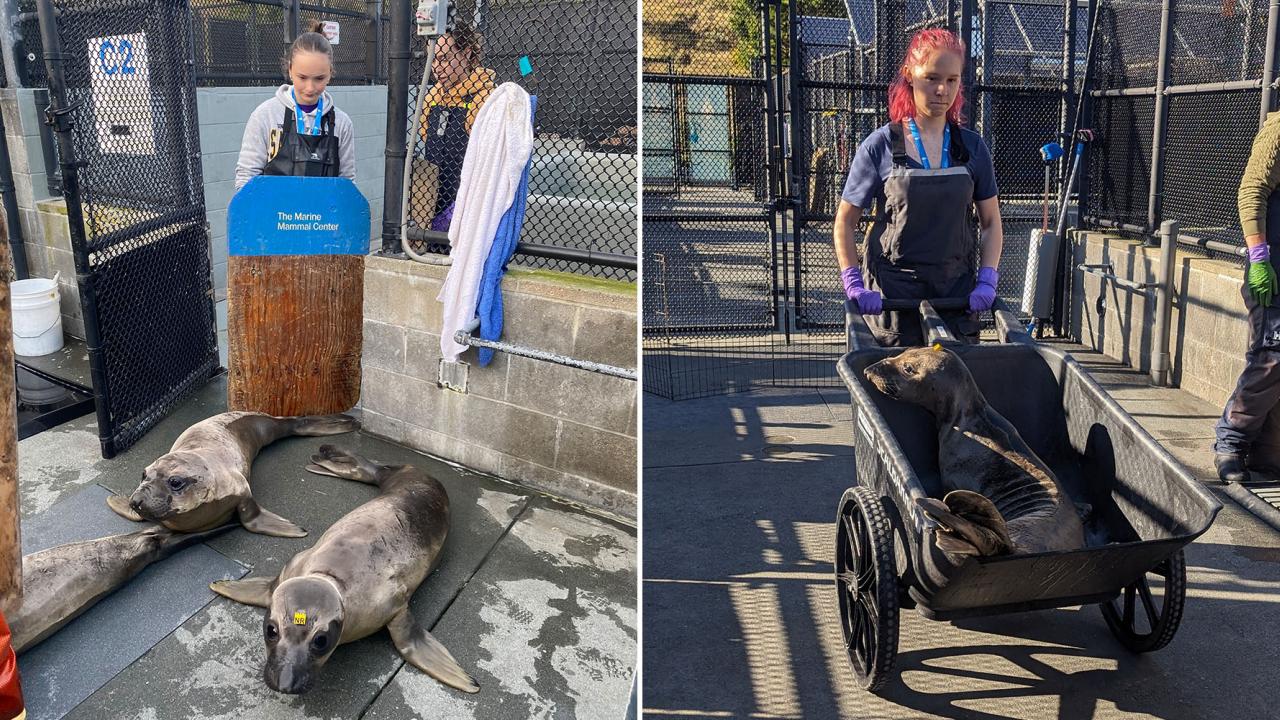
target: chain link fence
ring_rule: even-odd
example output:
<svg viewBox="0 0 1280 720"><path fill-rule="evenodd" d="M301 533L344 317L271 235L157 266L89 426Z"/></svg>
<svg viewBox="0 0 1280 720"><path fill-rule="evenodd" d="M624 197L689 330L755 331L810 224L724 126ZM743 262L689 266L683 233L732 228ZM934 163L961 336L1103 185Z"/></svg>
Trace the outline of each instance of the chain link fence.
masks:
<svg viewBox="0 0 1280 720"><path fill-rule="evenodd" d="M68 218L97 406L102 449L106 458L128 448L187 396L205 382L218 365L208 233L206 229L193 74L190 62L191 26L185 0L149 0L125 6L106 0L64 0L42 5L38 21L59 38L48 77L61 154L72 166L63 166Z"/></svg>
<svg viewBox="0 0 1280 720"><path fill-rule="evenodd" d="M389 32L388 1L332 0L312 4L297 0L190 0L191 58L195 66L194 76L198 86L275 86L289 81L280 61L292 39L318 21L331 23L339 41L334 44L334 76L330 85L356 85L385 84L387 75L386 40ZM35 0L19 0L17 62L26 87L47 86Z"/></svg>
<svg viewBox="0 0 1280 720"><path fill-rule="evenodd" d="M410 66L409 128L418 127L409 161L411 165L405 239L418 252L447 252L447 235L471 125L491 90L502 82L517 82L538 99L528 199L521 244L636 257L638 233L637 210L636 23L634 0L573 0L485 3L466 1L457 4L458 29L436 42L432 82L419 102L427 56L424 38L411 37L414 58ZM512 264L635 281L636 271L579 261L518 254Z"/></svg>
<svg viewBox="0 0 1280 720"><path fill-rule="evenodd" d="M740 1L718 6L697 6L665 0L643 3L644 227L643 307L645 390L670 398L688 398L749 389L773 378L774 335L778 329L775 289L778 285L780 241L772 202L777 196L769 151L768 93L762 49L760 11L753 2Z"/></svg>
<svg viewBox="0 0 1280 720"><path fill-rule="evenodd" d="M1273 107L1274 60L1266 58L1266 38L1280 30L1268 25L1268 0L1226 0L1222 2L1167 0L1169 19L1167 35L1161 43L1161 15L1167 4L1150 0L1100 0L1089 117L1098 138L1090 145L1086 193L1082 203L1087 222L1150 236L1164 220L1178 219L1182 237L1208 242L1210 255L1239 261L1235 248L1244 246L1236 209L1237 188L1261 117Z"/></svg>

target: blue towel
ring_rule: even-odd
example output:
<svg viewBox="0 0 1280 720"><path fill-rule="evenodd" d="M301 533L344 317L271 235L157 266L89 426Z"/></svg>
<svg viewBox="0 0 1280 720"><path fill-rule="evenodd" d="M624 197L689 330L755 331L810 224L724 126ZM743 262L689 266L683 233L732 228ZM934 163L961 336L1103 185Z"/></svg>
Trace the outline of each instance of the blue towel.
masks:
<svg viewBox="0 0 1280 720"><path fill-rule="evenodd" d="M480 284L477 316L480 320L479 335L481 339L493 341L500 339L503 325L503 302L501 288L501 281L516 247L524 221L528 191L528 181L532 158L532 154L523 173L511 205L501 219L489 254L486 259ZM494 350L482 347L478 349L478 358L480 366L486 366L492 361ZM531 96L531 119L536 115L537 97Z"/></svg>

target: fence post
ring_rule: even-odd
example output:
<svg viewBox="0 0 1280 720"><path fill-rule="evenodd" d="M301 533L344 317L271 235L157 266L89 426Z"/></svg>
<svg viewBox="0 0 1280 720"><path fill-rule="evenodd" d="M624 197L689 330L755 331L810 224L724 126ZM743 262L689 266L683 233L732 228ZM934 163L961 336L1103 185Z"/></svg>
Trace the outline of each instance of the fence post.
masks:
<svg viewBox="0 0 1280 720"><path fill-rule="evenodd" d="M1168 98L1165 93L1169 67L1169 42L1172 29L1171 17L1173 0L1163 0L1161 6L1161 17L1155 93L1155 101L1148 206L1146 226L1149 230L1153 230L1158 226L1162 213L1162 198L1164 182L1163 172L1164 150L1167 131L1167 114Z"/></svg>
<svg viewBox="0 0 1280 720"><path fill-rule="evenodd" d="M1064 36L1062 86L1063 98L1061 107L1062 111L1060 121L1061 129L1060 133L1069 148L1071 144L1068 134L1072 132L1076 112L1075 75L1075 66L1077 23L1077 0L1064 0ZM1059 178L1065 178L1068 171L1071 158L1071 153L1065 153L1057 164Z"/></svg>
<svg viewBox="0 0 1280 720"><path fill-rule="evenodd" d="M1277 35L1280 31L1280 0L1270 0L1267 24L1260 110L1260 125L1264 122L1272 107L1273 90L1272 86L1275 80L1276 68Z"/></svg>
<svg viewBox="0 0 1280 720"><path fill-rule="evenodd" d="M1160 238L1161 280L1157 287L1155 308L1156 314L1150 369L1153 386L1171 386L1170 369L1169 334L1173 295L1174 266L1179 223L1175 220L1167 220L1160 224Z"/></svg>
<svg viewBox="0 0 1280 720"><path fill-rule="evenodd" d="M284 9L284 15L286 38L286 45L290 44L301 33L300 22L300 0L282 0L282 4Z"/></svg>
<svg viewBox="0 0 1280 720"><path fill-rule="evenodd" d="M382 31L382 0L366 0L366 13L368 17L368 26L369 38L366 45L368 55L367 60L370 69L369 76L371 85L383 84L382 59L384 54Z"/></svg>
<svg viewBox="0 0 1280 720"><path fill-rule="evenodd" d="M79 167L73 134L72 107L69 101L62 48L53 0L37 0L37 9L49 88L50 102L45 121L53 125L57 138L66 208L85 328L85 339L89 356L91 384L94 392L100 442L104 457L109 458L116 454L112 433L113 425L110 410L110 390L104 364L94 275L90 272L88 247L79 181Z"/></svg>
<svg viewBox="0 0 1280 720"><path fill-rule="evenodd" d="M989 14L990 10L990 3L985 0L979 0L978 8L981 17L980 30L982 41L982 49L981 66L982 74L981 83L986 86L993 84L989 72L993 64L994 50L992 46L992 32ZM977 106L981 108L982 134L989 147L992 141L992 125L991 121L993 97L991 91L982 91L981 96L981 103ZM976 98L977 92L970 96ZM976 120L971 118L970 125ZM970 83L971 91L974 83ZM974 74L976 79L976 67Z"/></svg>
<svg viewBox="0 0 1280 720"><path fill-rule="evenodd" d="M973 97L972 92L975 76L975 66L972 43L973 30L972 23L977 10L975 0L961 0L960 38L965 44L969 56L966 60L962 80L962 85L969 97ZM967 119L967 126L972 129L975 123L974 113L970 113Z"/></svg>
<svg viewBox="0 0 1280 720"><path fill-rule="evenodd" d="M412 56L410 48L410 0L391 0L391 10L387 114L385 160L385 186L383 208L382 253L395 255L401 253L400 221L402 212L403 176L407 153L409 67Z"/></svg>

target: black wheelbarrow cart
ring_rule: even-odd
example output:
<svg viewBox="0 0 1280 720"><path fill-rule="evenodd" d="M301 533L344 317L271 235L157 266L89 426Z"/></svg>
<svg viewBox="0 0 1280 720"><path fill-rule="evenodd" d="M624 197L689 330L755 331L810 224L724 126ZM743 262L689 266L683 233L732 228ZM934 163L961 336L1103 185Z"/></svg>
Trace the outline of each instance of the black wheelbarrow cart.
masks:
<svg viewBox="0 0 1280 720"><path fill-rule="evenodd" d="M940 342L962 358L990 405L1011 422L1034 451L1049 465L1073 501L1085 509L1086 547L1081 550L952 560L935 546L936 523L917 508L916 497L942 497L935 420L925 409L886 397L865 380L863 369L902 350L878 346L856 307L845 306L850 349L837 366L851 394L857 485L846 490L839 504L835 560L836 586L846 648L859 685L874 692L891 676L898 643L899 609L915 607L925 618L943 620L1097 603L1113 635L1132 652L1152 652L1168 644L1179 626L1186 594L1185 546L1208 529L1222 505L1109 396L1069 354L1034 342L1002 303L995 310L998 343L957 345L934 309L949 309L955 301L885 301L886 309L918 309L929 343Z"/></svg>

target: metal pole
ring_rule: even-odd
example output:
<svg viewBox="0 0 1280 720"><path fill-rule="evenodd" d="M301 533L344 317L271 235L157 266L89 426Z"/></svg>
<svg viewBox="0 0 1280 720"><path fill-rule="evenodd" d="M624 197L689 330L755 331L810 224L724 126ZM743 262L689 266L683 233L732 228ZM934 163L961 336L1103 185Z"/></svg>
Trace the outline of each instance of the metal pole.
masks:
<svg viewBox="0 0 1280 720"><path fill-rule="evenodd" d="M71 114L73 110L69 103L61 42L52 0L36 0L50 94L50 104L46 120L56 129L66 207L89 358L91 383L94 391L100 442L104 458L115 456L110 408L110 390L106 373L98 317L95 276L91 273L81 196Z"/></svg>
<svg viewBox="0 0 1280 720"><path fill-rule="evenodd" d="M19 63L16 49L22 45L22 29L19 20L19 9L17 0L0 0L0 60L5 68L6 88L24 88L23 73L19 71L24 65Z"/></svg>
<svg viewBox="0 0 1280 720"><path fill-rule="evenodd" d="M1064 0L1064 36L1062 86L1062 99L1060 123L1060 132L1064 142L1071 143L1068 133L1072 132L1069 126L1074 122L1076 112L1075 65L1077 22L1076 21L1078 0ZM1064 178L1069 168L1071 157L1067 152L1057 162L1058 176Z"/></svg>
<svg viewBox="0 0 1280 720"><path fill-rule="evenodd" d="M765 162L769 188L769 201L774 211L769 217L769 229L770 247L769 263L771 271L770 308L775 324L778 317L778 305L779 269L776 260L778 253L777 215L785 210L782 205L781 128L779 123L777 76L781 73L776 73L773 56L775 42L771 44L771 17L776 21L779 10L778 0L762 0L760 4L762 71L764 82L765 108L766 150L768 155Z"/></svg>
<svg viewBox="0 0 1280 720"><path fill-rule="evenodd" d="M286 40L286 44L291 43L301 33L300 18L300 0L285 0L285 14L286 32L287 36Z"/></svg>
<svg viewBox="0 0 1280 720"><path fill-rule="evenodd" d="M976 9L975 0L962 0L961 7L960 38L965 44L968 56L965 63L962 81L966 94L972 97L972 89L975 83L975 69L974 54L972 45L973 29L972 24ZM975 125L975 113L970 112L966 124L971 130Z"/></svg>
<svg viewBox="0 0 1280 720"><path fill-rule="evenodd" d="M783 251L785 314L782 324L787 344L791 343L791 331L795 327L800 283L800 237L802 229L802 219L807 203L807 184L801 176L799 166L809 167L804 154L807 119L803 111L803 99L805 70L799 38L800 15L797 2L789 2L789 25L790 95L789 100L791 128L790 159L786 201L792 213L790 233L786 209L779 213L779 220Z"/></svg>
<svg viewBox="0 0 1280 720"><path fill-rule="evenodd" d="M1169 68L1169 44L1171 32L1171 8L1172 0L1162 0L1161 13L1154 116L1147 219L1147 226L1154 229L1160 221L1162 209L1164 150L1167 132L1167 117L1168 97L1164 94Z"/></svg>
<svg viewBox="0 0 1280 720"><path fill-rule="evenodd" d="M16 197L16 190L13 178L6 131L3 118L0 116L0 194L2 198L4 215L7 221L8 239L11 249L15 279L23 279L29 277L24 241L20 219L21 217Z"/></svg>
<svg viewBox="0 0 1280 720"><path fill-rule="evenodd" d="M410 45L410 0L391 0L391 11L388 92L385 156L382 249L383 254L397 255L402 252L399 221L402 213L403 176L407 153L408 96L409 68L412 56Z"/></svg>
<svg viewBox="0 0 1280 720"><path fill-rule="evenodd" d="M382 34L382 0L366 0L366 12L368 16L368 27L370 36L366 43L370 82L374 85L383 84L382 60L384 52Z"/></svg>
<svg viewBox="0 0 1280 720"><path fill-rule="evenodd" d="M1265 121L1267 114L1271 111L1273 94L1272 85L1275 78L1276 68L1277 35L1280 31L1280 0L1271 0L1269 5L1267 25L1260 109L1260 125Z"/></svg>
<svg viewBox="0 0 1280 720"><path fill-rule="evenodd" d="M1174 266L1179 225L1176 220L1167 220L1160 224L1160 252L1162 277L1157 286L1155 310L1156 315L1150 367L1152 381L1155 386L1167 386L1171 384L1170 369L1169 334L1173 297Z"/></svg>
<svg viewBox="0 0 1280 720"><path fill-rule="evenodd" d="M982 82L988 84L994 83L994 78L987 74L993 66L992 32L989 13L990 7L986 0L979 0L979 8L981 12L981 21L980 32L982 40L981 70L982 74ZM980 105L984 140L990 145L992 141L991 133L992 129L991 117L993 100L992 93L983 91L981 95L981 101ZM967 91L975 92L972 82ZM976 118L970 118L970 126L976 122ZM977 67L973 73L976 78Z"/></svg>

